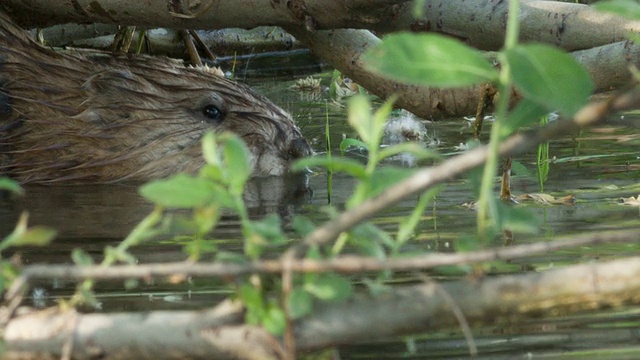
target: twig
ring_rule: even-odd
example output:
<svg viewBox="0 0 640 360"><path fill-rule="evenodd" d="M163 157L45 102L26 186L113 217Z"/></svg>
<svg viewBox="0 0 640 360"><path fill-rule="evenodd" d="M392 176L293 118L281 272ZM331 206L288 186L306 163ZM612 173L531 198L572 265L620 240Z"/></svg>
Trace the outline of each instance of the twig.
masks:
<svg viewBox="0 0 640 360"><path fill-rule="evenodd" d="M423 270L439 266L467 264L486 261L505 260L525 257L561 249L603 243L627 241L637 241L637 230L622 230L587 234L578 239L574 236L561 238L548 242L541 242L510 247L465 253L440 253L401 258L382 259L347 255L324 261L305 259L296 259L289 261L268 260L244 264L212 264L179 262L175 263L128 265L116 265L111 267L95 266L80 267L71 265L33 265L24 267L21 273L7 293L8 300L20 293L29 281L35 279L79 279L113 280L137 278L168 277L178 275L201 277L220 277L225 278L256 273L280 273L287 270L294 272L324 272L333 271L343 273L352 273L387 270Z"/></svg>

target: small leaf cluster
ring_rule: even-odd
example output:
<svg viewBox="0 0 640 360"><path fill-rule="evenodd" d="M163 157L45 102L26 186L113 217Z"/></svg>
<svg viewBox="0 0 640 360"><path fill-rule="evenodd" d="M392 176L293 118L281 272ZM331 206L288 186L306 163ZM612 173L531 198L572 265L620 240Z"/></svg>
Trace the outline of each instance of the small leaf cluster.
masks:
<svg viewBox="0 0 640 360"><path fill-rule="evenodd" d="M28 227L28 212L22 213L14 230L0 241L0 253L11 247L28 246L43 246L49 244L57 235L57 231L48 227L38 226ZM12 263L0 256L0 294L4 291L17 276L18 272ZM0 191L6 191L18 195L24 194L24 191L16 181L5 177L0 177Z"/></svg>

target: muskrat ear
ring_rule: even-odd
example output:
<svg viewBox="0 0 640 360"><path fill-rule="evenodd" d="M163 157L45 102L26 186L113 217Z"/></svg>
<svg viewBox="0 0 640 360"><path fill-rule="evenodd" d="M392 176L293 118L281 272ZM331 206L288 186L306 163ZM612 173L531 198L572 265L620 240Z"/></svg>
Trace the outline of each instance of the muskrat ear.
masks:
<svg viewBox="0 0 640 360"><path fill-rule="evenodd" d="M127 83L135 80L136 76L130 71L121 69L109 69L97 73L93 75L83 83L82 90L93 92L107 92L120 90L124 88L128 88Z"/></svg>

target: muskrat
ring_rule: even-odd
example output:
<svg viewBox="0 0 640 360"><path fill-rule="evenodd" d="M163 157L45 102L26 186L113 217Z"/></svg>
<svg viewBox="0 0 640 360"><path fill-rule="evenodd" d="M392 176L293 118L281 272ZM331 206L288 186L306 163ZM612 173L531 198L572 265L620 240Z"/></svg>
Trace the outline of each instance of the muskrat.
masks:
<svg viewBox="0 0 640 360"><path fill-rule="evenodd" d="M180 171L195 172L204 164L200 144L201 137L207 130L230 131L240 136L251 151L254 176L283 175L293 159L310 155L312 150L289 114L247 86L198 68L188 68L174 60L147 56L100 56L58 52L40 46L0 11L0 173L8 174L22 182L41 183L67 182L104 183L123 181L143 181L167 176Z"/></svg>

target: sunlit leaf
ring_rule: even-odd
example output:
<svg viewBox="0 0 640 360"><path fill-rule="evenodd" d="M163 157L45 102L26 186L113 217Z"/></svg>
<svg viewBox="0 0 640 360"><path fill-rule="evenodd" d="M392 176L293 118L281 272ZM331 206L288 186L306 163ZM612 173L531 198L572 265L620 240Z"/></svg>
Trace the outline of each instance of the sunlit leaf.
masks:
<svg viewBox="0 0 640 360"><path fill-rule="evenodd" d="M511 68L512 78L517 89L523 93L525 97L543 106L550 111L558 110L567 116L571 116L586 103L593 89L593 83L588 72L570 55L548 45L536 44L520 45L506 52L505 56Z"/></svg>
<svg viewBox="0 0 640 360"><path fill-rule="evenodd" d="M302 317L310 313L312 309L313 300L310 294L306 291L300 288L295 288L291 293L288 299L287 303L287 307L289 314L293 319L297 319Z"/></svg>
<svg viewBox="0 0 640 360"><path fill-rule="evenodd" d="M381 43L365 53L364 58L366 68L383 76L409 83L414 84L438 87L459 87L468 86L497 79L498 72L486 58L479 52L452 38L436 34L398 33L387 35Z"/></svg>
<svg viewBox="0 0 640 360"><path fill-rule="evenodd" d="M202 137L202 143L203 155L207 163L214 166L219 167L221 163L221 159L220 155L218 151L218 145L215 138L215 134L213 131L209 131Z"/></svg>
<svg viewBox="0 0 640 360"><path fill-rule="evenodd" d="M599 1L593 5L595 9L600 11L613 13L626 18L640 20L640 3L636 0L610 0L606 1Z"/></svg>
<svg viewBox="0 0 640 360"><path fill-rule="evenodd" d="M348 298L352 293L353 289L350 281L347 279L338 275L329 273L325 273L320 275L313 283L304 283L304 289L319 299L327 301L337 301Z"/></svg>

